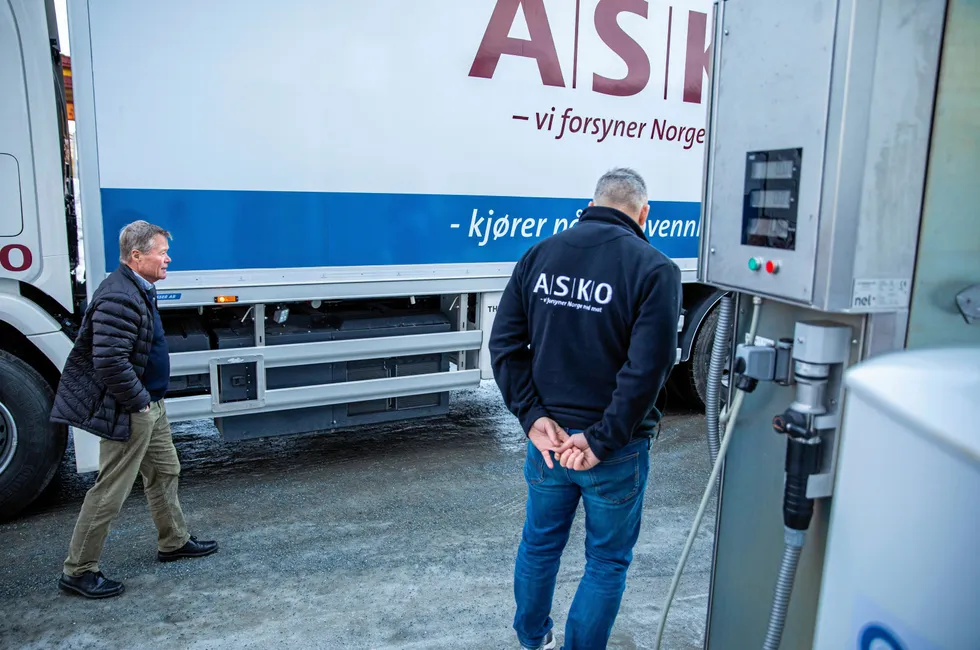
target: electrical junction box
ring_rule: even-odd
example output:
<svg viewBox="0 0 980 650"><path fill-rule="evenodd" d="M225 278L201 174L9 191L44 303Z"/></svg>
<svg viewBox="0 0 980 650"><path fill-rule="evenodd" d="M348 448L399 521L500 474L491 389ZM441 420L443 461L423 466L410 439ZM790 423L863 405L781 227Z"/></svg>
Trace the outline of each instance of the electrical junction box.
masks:
<svg viewBox="0 0 980 650"><path fill-rule="evenodd" d="M755 0L717 2L703 210L704 218L699 265L699 281L823 311L861 313L903 311L909 307L946 3L942 0Z"/></svg>

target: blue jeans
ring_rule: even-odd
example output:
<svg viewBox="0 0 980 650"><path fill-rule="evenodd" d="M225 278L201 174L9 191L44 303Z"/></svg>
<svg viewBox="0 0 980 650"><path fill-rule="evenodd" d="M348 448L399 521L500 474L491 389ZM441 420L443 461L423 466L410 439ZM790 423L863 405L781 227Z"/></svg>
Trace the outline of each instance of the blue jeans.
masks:
<svg viewBox="0 0 980 650"><path fill-rule="evenodd" d="M605 648L619 610L634 546L640 530L642 509L649 470L651 440L636 439L590 470L576 471L563 468L555 461L553 469L548 469L540 452L528 441L524 473L528 488L525 524L516 560L514 592L516 601L514 628L521 643L530 649L539 646L553 625L550 613L561 558L581 496L586 514L586 566L567 618L563 650L596 650Z"/></svg>

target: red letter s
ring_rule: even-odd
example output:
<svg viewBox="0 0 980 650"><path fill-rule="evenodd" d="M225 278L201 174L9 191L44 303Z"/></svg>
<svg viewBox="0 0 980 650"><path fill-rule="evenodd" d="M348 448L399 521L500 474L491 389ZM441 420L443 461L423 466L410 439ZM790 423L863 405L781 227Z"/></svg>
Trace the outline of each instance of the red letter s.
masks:
<svg viewBox="0 0 980 650"><path fill-rule="evenodd" d="M606 45L622 58L627 65L628 71L625 78L616 81L593 73L593 91L616 96L630 96L641 92L646 86L650 77L650 67L649 60L643 48L620 28L617 22L617 15L625 12L637 14L644 18L648 18L648 3L644 0L600 0L595 11L595 24L597 34Z"/></svg>
<svg viewBox="0 0 980 650"><path fill-rule="evenodd" d="M544 5L544 0L498 0L477 54L468 75L472 77L492 78L501 55L506 54L536 59L544 85L564 87L562 72ZM531 40L515 39L508 36L518 11L522 5Z"/></svg>

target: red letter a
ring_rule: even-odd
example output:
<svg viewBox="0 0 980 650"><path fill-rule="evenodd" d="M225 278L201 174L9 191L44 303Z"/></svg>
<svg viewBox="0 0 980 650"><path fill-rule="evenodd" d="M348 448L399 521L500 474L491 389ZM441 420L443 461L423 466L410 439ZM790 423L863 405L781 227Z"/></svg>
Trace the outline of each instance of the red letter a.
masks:
<svg viewBox="0 0 980 650"><path fill-rule="evenodd" d="M544 85L564 87L563 77L545 9L543 4L544 0L498 0L479 49L468 76L475 77L492 78L496 67L502 54L527 57L536 59ZM508 36L519 9L522 5L531 40L515 39Z"/></svg>

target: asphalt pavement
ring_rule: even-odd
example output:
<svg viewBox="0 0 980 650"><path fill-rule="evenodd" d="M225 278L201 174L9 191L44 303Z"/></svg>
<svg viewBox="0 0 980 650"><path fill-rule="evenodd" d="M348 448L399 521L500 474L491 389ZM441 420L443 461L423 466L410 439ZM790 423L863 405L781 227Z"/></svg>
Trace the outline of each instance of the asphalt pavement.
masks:
<svg viewBox="0 0 980 650"><path fill-rule="evenodd" d="M155 531L138 481L109 537L100 567L108 577L125 582L125 595L100 602L60 593L56 585L80 503L95 474L73 475L71 452L66 457L62 473L45 497L17 520L0 526L0 608L0 648L153 648L208 649L255 648L498 649L519 647L511 627L513 563L520 537L526 492L522 474L525 441L515 420L504 410L494 384L486 383L478 389L454 393L449 416L323 434L228 443L208 421L174 424L174 435L183 468L179 497L194 535L220 541L220 552L210 557L164 564L156 561ZM653 649L659 612L710 470L701 414L669 414L653 452L643 525L610 649ZM715 507L712 500L670 613L664 650L702 649ZM581 508L559 574L553 614L559 636L584 565Z"/></svg>

